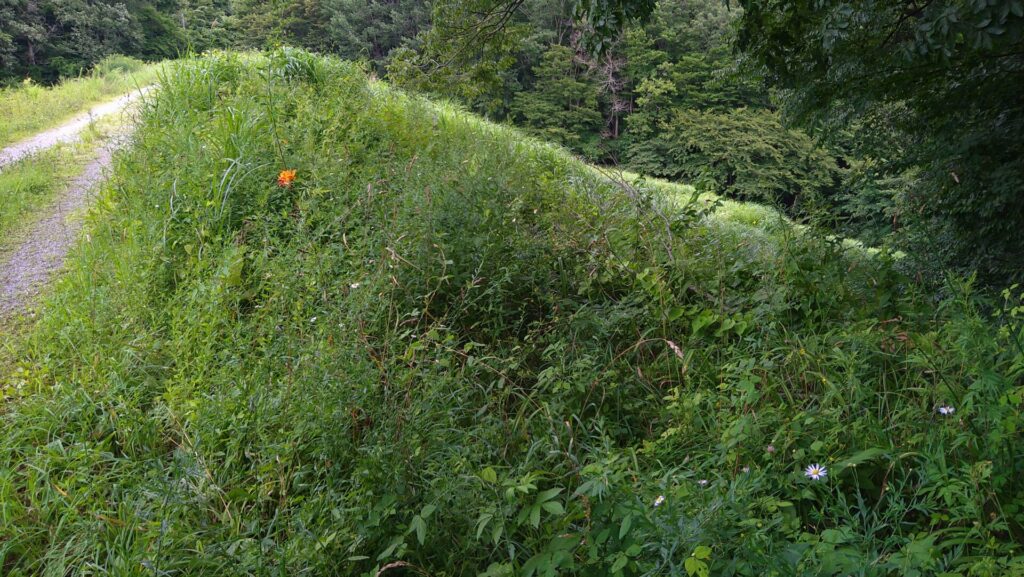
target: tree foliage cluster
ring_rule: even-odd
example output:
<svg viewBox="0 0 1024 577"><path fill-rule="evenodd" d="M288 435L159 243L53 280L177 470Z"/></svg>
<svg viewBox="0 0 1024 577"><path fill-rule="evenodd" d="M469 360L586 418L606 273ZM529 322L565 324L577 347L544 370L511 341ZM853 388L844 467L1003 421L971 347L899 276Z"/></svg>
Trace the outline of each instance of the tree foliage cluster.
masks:
<svg viewBox="0 0 1024 577"><path fill-rule="evenodd" d="M291 44L323 52L332 52L346 58L381 62L392 49L412 39L429 24L430 12L425 0L149 0L0 0L0 84L18 82L28 76L39 82L52 82L62 77L77 76L111 54L124 54L150 60L173 58L187 51L202 52L211 48L261 48Z"/></svg>
<svg viewBox="0 0 1024 577"><path fill-rule="evenodd" d="M461 97L475 79L474 98L462 98L478 111L509 118L596 160L615 160L647 174L691 180L707 176L721 193L778 203L839 233L905 250L926 270L978 271L986 280L1000 283L1021 278L1024 240L1024 59L1024 3L1019 0L945 0L885 2L874 0L745 0L730 6L725 2L632 2L629 11L612 2L574 2L551 19L556 2L535 6L528 0L452 0L453 11L441 0L416 62L425 75L409 85ZM581 109L592 109L594 92L604 124L580 123ZM498 21L507 23L490 45L478 38ZM561 68L536 50L561 53ZM439 62L460 72L434 75ZM488 58L487 50L507 50L505 59ZM618 30L609 37L609 22Z"/></svg>
<svg viewBox="0 0 1024 577"><path fill-rule="evenodd" d="M525 0L522 4L481 0L435 3L433 27L423 35L417 49L408 48L392 54L388 63L391 80L400 85L460 99L474 110L497 119L509 120L542 138L562 144L592 161L618 164L650 175L688 181L714 181L719 192L738 198L755 199L791 208L794 215L806 217L810 199L836 196L844 181L833 155L816 144L807 134L784 126L764 81L741 71L732 47L737 10L718 0L655 3L644 23L625 24L610 39L592 22L596 17L580 18L580 10L599 10L590 4Z"/></svg>
<svg viewBox="0 0 1024 577"><path fill-rule="evenodd" d="M905 227L908 239L915 242L915 253L939 254L942 260L1000 278L1020 276L1024 247L1024 44L1024 3L1020 0L800 1L744 0L737 45L765 70L771 83L784 91L783 106L791 120L830 136L845 139L854 154L872 160L872 171L885 181L904 180L891 200L893 215Z"/></svg>
<svg viewBox="0 0 1024 577"><path fill-rule="evenodd" d="M175 56L187 41L183 29L173 17L176 0L2 0L0 4L0 83L31 77L37 80L51 82L63 77L79 75L107 56L114 54L128 54L148 59L159 59Z"/></svg>

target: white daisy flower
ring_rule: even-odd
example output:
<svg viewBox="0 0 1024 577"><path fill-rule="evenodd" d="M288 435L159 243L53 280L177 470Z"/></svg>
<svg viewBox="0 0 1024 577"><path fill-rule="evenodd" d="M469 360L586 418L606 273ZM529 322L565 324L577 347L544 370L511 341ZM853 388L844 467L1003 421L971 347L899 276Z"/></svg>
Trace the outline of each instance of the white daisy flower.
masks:
<svg viewBox="0 0 1024 577"><path fill-rule="evenodd" d="M951 415L955 413L955 408L949 405L940 406L937 410L940 414L947 416Z"/></svg>
<svg viewBox="0 0 1024 577"><path fill-rule="evenodd" d="M827 470L824 466L817 464L812 464L807 467L804 472L805 476L813 480L817 481L827 476Z"/></svg>
<svg viewBox="0 0 1024 577"><path fill-rule="evenodd" d="M658 507L663 504L665 500L665 496L663 495L659 495L654 501L653 505L654 507Z"/></svg>

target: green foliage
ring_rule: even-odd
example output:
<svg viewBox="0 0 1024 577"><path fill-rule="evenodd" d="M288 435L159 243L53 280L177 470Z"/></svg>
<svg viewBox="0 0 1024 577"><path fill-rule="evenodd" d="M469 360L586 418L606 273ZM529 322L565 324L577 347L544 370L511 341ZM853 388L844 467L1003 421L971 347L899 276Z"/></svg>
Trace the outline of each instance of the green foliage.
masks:
<svg viewBox="0 0 1024 577"><path fill-rule="evenodd" d="M562 144L591 158L599 156L599 143L603 120L598 107L598 87L586 68L574 58L572 51L568 47L553 45L544 53L542 60L532 71L536 79L533 90L516 93L510 109L519 124L531 128L531 132L547 140Z"/></svg>
<svg viewBox="0 0 1024 577"><path fill-rule="evenodd" d="M586 42L591 51L597 54L602 54L610 50L615 41L630 22L646 20L654 10L656 5L656 0L576 0L575 13L587 31Z"/></svg>
<svg viewBox="0 0 1024 577"><path fill-rule="evenodd" d="M246 48L254 47L259 48L293 45L326 52L332 48L331 37L329 33L330 14L326 9L322 0L233 0L231 13L228 19L227 26L237 47Z"/></svg>
<svg viewBox="0 0 1024 577"><path fill-rule="evenodd" d="M34 213L52 200L66 182L72 171L81 162L74 162L75 158L71 150L58 147L42 154L4 167L0 174L0 250L7 248L16 233L31 217Z"/></svg>
<svg viewBox="0 0 1024 577"><path fill-rule="evenodd" d="M631 136L634 141L627 150L630 165L645 173L690 182L701 177L711 178L720 192L731 197L790 207L797 214L811 214L839 177L835 161L802 132L784 129L775 114L762 110L738 109L723 113L672 109L671 116L657 121L653 126L640 124L650 121L649 107L657 111L665 110L656 104L664 94L657 86L647 83L640 87L639 111L630 119L638 121Z"/></svg>
<svg viewBox="0 0 1024 577"><path fill-rule="evenodd" d="M514 77L513 68L516 63L515 54L530 28L520 20L513 20L518 4L509 12L506 5L489 0L440 0L431 5L431 28L418 37L418 47L403 47L392 52L387 63L387 74L390 81L401 87L448 98L454 98L482 114L501 117L507 112L507 83Z"/></svg>
<svg viewBox="0 0 1024 577"><path fill-rule="evenodd" d="M232 44L232 35L228 27L231 23L231 0L180 0L177 12L173 15L181 27L187 48L192 51L198 53L215 48L224 48Z"/></svg>
<svg viewBox="0 0 1024 577"><path fill-rule="evenodd" d="M1021 449L1024 306L1016 288L996 303L958 285L945 302L919 296L886 258L809 235L766 208L716 201L679 186L606 175L520 133L368 81L358 67L292 50L265 56L216 55L183 61L168 73L91 220L90 242L82 244L4 383L0 433L0 564L8 575L123 573L196 575L305 574L557 575L1006 575L1021 571L1024 459ZM813 462L828 466L828 477L812 482L800 470ZM275 182L284 168L298 171L291 187Z"/></svg>
<svg viewBox="0 0 1024 577"><path fill-rule="evenodd" d="M103 59L94 66L93 71L94 75L105 76L118 74L123 75L137 74L141 72L146 68L146 64L142 61L132 57L121 55L112 55Z"/></svg>
<svg viewBox="0 0 1024 577"><path fill-rule="evenodd" d="M166 13L169 7L160 1L134 0L127 2L107 0L12 0L0 5L0 60L4 65L0 73L0 83L8 83L29 76L39 81L54 82L63 77L79 76L105 57L114 54L131 54L153 60L175 56L183 46L183 38L174 22Z"/></svg>
<svg viewBox="0 0 1024 577"><path fill-rule="evenodd" d="M912 194L895 198L916 249L931 249L947 263L963 268L978 268L990 278L1012 278L1020 275L1024 201L1019 193L1024 186L1024 140L1024 110L1020 105L1020 75L1024 62L1024 4L1020 0L908 2L743 0L739 45L766 68L774 83L788 91L787 108L795 120L840 130L857 129L858 154L880 162L889 178L914 169L918 180ZM874 132L897 133L898 146L872 137Z"/></svg>
<svg viewBox="0 0 1024 577"><path fill-rule="evenodd" d="M421 32L430 28L430 6L423 0L401 0L396 2L381 0L325 0L325 11L330 15L331 21L327 31L335 48L334 52L343 58L354 60L359 59L368 59L381 65L393 49L413 40Z"/></svg>

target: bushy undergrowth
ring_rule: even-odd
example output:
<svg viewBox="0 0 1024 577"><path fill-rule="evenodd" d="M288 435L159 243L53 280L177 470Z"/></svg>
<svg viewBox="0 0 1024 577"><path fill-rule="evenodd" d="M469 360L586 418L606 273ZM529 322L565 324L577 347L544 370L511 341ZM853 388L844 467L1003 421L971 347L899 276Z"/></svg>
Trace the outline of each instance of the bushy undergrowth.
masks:
<svg viewBox="0 0 1024 577"><path fill-rule="evenodd" d="M353 65L285 50L263 58L217 55L182 62L167 73L92 220L92 229L25 345L21 364L7 379L0 433L0 565L6 575L993 575L1020 574L1024 490L1021 427L1021 312L1016 295L988 303L963 284L947 302L918 297L887 260L797 231L767 210L682 201L685 190L639 183L618 185L562 152L444 106L413 98L370 81ZM827 477L811 481L802 471L815 462L827 467ZM286 168L297 171L289 187L275 181Z"/></svg>

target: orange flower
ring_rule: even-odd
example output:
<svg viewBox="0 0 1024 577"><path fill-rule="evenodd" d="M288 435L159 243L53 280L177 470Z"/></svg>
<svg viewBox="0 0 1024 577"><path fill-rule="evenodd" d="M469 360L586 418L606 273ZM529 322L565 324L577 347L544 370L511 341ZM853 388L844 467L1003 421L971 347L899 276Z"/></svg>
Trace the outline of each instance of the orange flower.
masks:
<svg viewBox="0 0 1024 577"><path fill-rule="evenodd" d="M296 176L296 172L295 168L290 170L282 170L279 174L277 180L277 184L282 187L290 187Z"/></svg>

